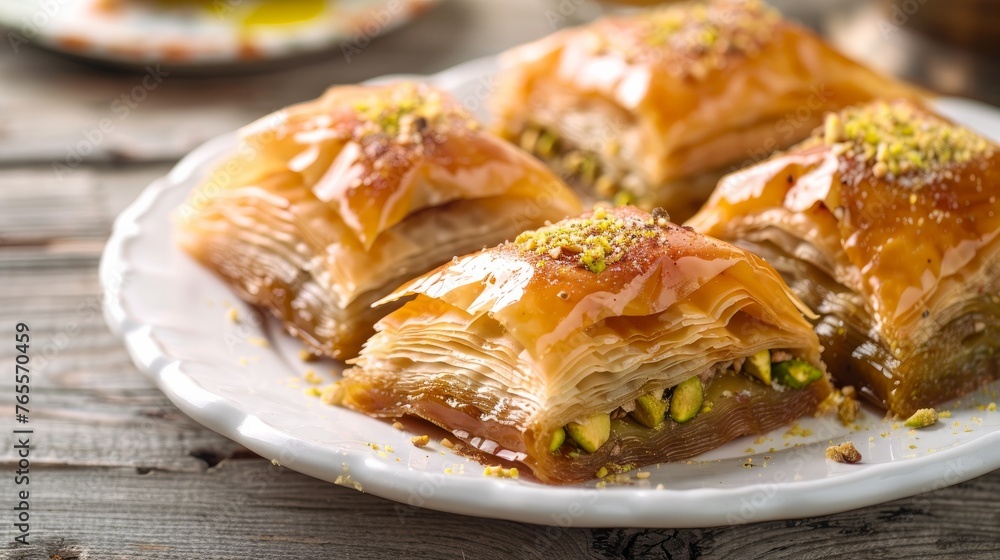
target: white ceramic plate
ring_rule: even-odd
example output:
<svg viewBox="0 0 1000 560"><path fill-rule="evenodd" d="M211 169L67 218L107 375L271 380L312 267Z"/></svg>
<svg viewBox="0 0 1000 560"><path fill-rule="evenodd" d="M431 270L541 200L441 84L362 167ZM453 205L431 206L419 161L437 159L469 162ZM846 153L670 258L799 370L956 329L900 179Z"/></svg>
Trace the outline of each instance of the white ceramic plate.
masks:
<svg viewBox="0 0 1000 560"><path fill-rule="evenodd" d="M171 244L169 215L182 204L191 188L235 148L233 133L207 143L182 160L169 175L151 185L117 221L100 267L108 323L124 339L131 356L179 408L202 424L283 465L309 475L398 501L397 511L404 517L416 506L465 514L563 526L698 527L828 514L887 501L963 481L1000 467L1000 412L990 411L987 404L997 400L998 384L946 406L953 416L925 430L894 429L877 410L867 408L853 433L832 418L802 420L794 435L782 429L760 438L743 438L688 462L645 467L652 476L597 488L594 482L570 487L549 487L524 479L515 480L484 477L483 468L434 442L421 450L410 444L410 436L427 433L438 439L445 434L414 421L401 432L387 423L324 404L304 393L303 374L311 368L331 382L338 367L334 362L302 363L296 354L301 345L240 301L219 281ZM493 60L480 60L425 79L451 91L470 109L480 111L492 88ZM965 100L945 99L938 103L939 110L996 138L1000 138L1000 111ZM828 462L823 455L829 443L852 439L865 459L858 465ZM229 319L230 309L236 309L240 322Z"/></svg>
<svg viewBox="0 0 1000 560"><path fill-rule="evenodd" d="M324 50L336 45L349 49L364 48L371 39L400 25L419 15L438 0L290 0L283 2L272 0L46 0L0 0L0 24L12 30L11 41L33 43L80 57L130 65L153 63L163 63L176 67L244 63Z"/></svg>

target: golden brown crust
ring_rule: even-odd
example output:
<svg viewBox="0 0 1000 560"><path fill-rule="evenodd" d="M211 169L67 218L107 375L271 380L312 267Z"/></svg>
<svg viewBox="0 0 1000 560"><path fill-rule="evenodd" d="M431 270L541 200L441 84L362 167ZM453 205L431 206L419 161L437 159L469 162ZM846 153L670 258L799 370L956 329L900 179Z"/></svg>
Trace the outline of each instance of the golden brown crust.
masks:
<svg viewBox="0 0 1000 560"><path fill-rule="evenodd" d="M813 139L750 170L738 172L725 178L702 212L687 223L708 235L732 239L752 221L761 220L816 241L833 267L838 280L868 298L879 329L890 339L903 340L913 335L913 326L937 291L948 288L949 278L981 265L972 257L1000 236L1000 212L996 212L997 196L991 185L1000 185L1000 151L993 144L914 103L899 100L892 103L879 102L845 111L838 121L849 124L858 122L859 114L871 116L894 110L906 112L909 127L946 140L931 152L878 130L859 131L870 136L867 143L846 142L819 129ZM894 151L893 146L904 146L896 158L910 163L912 157L924 162L895 173L879 170L885 161L876 155L882 145L884 151Z"/></svg>
<svg viewBox="0 0 1000 560"><path fill-rule="evenodd" d="M726 274L746 283L751 291L769 294L770 309L755 309L762 319L774 321L790 328L802 328L806 323L801 314L809 310L791 294L772 267L752 253L667 221L658 222L651 215L632 207L618 207L595 212L538 229L541 234L571 227L565 224L623 221L630 240L620 256L597 273L580 262L580 258L564 247L556 257L547 250L540 253L526 242L508 242L450 263L403 286L388 299L421 293L473 311L485 309L521 342L529 352L541 358L577 333L602 320L616 315L647 316L659 313L681 301L716 276Z"/></svg>
<svg viewBox="0 0 1000 560"><path fill-rule="evenodd" d="M691 456L744 434L771 429L813 410L831 391L822 371L817 337L802 316L803 309L772 268L752 254L629 206L591 212L528 232L507 243L459 258L409 283L386 299L414 298L383 319L342 382L346 406L383 418L410 413L440 425L475 449L528 465L546 482L571 482L591 478L604 462L622 460L645 463ZM777 387L738 372L748 356L773 349L776 356L796 357L817 376L805 389ZM706 378L705 401L692 384L678 418L655 430L625 418L642 396L662 400L665 389ZM595 442L580 446L590 453L584 457L571 446L562 450L555 434L568 433L574 425L595 420Z"/></svg>
<svg viewBox="0 0 1000 560"><path fill-rule="evenodd" d="M615 188L640 201L680 201L679 193L658 190L681 191L686 187L677 180L739 163L751 163L806 137L820 122L824 112L883 96L919 96L918 91L874 72L844 57L803 27L780 19L773 11L754 1L715 0L707 2L688 2L636 15L603 19L589 25L560 32L507 53L496 99L497 122L504 135L516 139L528 128L544 129L558 138L563 149L579 150L596 157L601 175L609 177ZM687 208L667 207L680 216Z"/></svg>
<svg viewBox="0 0 1000 560"><path fill-rule="evenodd" d="M194 193L178 213L178 243L228 281L244 299L269 310L318 352L340 359L353 357L373 331L371 325L391 308L371 309L370 304L406 281L457 255L511 238L524 229L580 212L580 202L570 190L541 163L503 140L479 128L466 111L444 93L424 85L403 82L380 86L344 86L332 88L322 98L281 111L243 129L235 155L223 164Z"/></svg>
<svg viewBox="0 0 1000 560"><path fill-rule="evenodd" d="M1000 375L989 328L1000 315L992 296L1000 287L1000 214L997 210L997 188L1000 184L1000 150L996 145L912 102L899 100L853 107L833 117L809 139L788 152L724 178L706 206L687 223L706 234L776 252L771 262L788 261L783 267L799 296L827 316L818 328L826 350L824 357L839 382L859 385L862 395L900 415L959 396Z"/></svg>

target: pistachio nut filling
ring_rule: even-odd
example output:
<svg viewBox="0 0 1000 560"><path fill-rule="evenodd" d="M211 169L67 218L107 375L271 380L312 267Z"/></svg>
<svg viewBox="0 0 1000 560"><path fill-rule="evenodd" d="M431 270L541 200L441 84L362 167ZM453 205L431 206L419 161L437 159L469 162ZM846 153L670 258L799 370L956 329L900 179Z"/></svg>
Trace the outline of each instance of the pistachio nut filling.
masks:
<svg viewBox="0 0 1000 560"><path fill-rule="evenodd" d="M593 454L610 440L612 420L621 420L654 430L660 428L664 423L683 424L702 414L711 414L712 403L706 399L710 389L717 378L739 375L756 383L771 386L773 390L802 389L823 377L823 372L818 368L784 350L773 351L765 349L732 363L723 368L714 368L702 376L691 377L671 388L657 390L640 396L633 402L608 413L600 413L587 416L556 430L552 435L549 450L554 453L565 453L568 457L579 456L579 450ZM736 397L731 391L722 391L722 397L727 398Z"/></svg>

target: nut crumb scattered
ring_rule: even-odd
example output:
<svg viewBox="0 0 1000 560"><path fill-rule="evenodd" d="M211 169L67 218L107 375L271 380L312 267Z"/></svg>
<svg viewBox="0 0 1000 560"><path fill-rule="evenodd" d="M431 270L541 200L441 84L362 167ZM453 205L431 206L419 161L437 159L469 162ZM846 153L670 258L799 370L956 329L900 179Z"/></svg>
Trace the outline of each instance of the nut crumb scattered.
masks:
<svg viewBox="0 0 1000 560"><path fill-rule="evenodd" d="M403 430L404 426L401 422L397 421L395 421L392 425L392 427L398 430Z"/></svg>
<svg viewBox="0 0 1000 560"><path fill-rule="evenodd" d="M938 413L938 418L949 418L953 415L952 414L950 410L943 410L939 412Z"/></svg>
<svg viewBox="0 0 1000 560"><path fill-rule="evenodd" d="M784 438L793 437L807 437L812 435L812 431L806 428L802 428L799 424L795 423L783 436Z"/></svg>
<svg viewBox="0 0 1000 560"><path fill-rule="evenodd" d="M239 318L239 314L237 308L229 308L227 312L227 317L230 322L234 323L238 323L240 319Z"/></svg>
<svg viewBox="0 0 1000 560"><path fill-rule="evenodd" d="M853 389L849 395L847 392L843 392L844 397L838 406L837 413L842 424L848 426L855 421L860 410L860 402L853 397Z"/></svg>
<svg viewBox="0 0 1000 560"><path fill-rule="evenodd" d="M601 468L597 470L595 474L598 479L603 478L607 476L608 474L608 470L607 468L602 466Z"/></svg>
<svg viewBox="0 0 1000 560"><path fill-rule="evenodd" d="M443 446L450 449L455 447L455 444L452 442L447 438L442 438L440 442L442 446Z"/></svg>
<svg viewBox="0 0 1000 560"><path fill-rule="evenodd" d="M309 387L304 389L303 388L303 392L306 396L315 397L322 397L322 392L319 388L315 387Z"/></svg>
<svg viewBox="0 0 1000 560"><path fill-rule="evenodd" d="M411 443L415 446L419 448L424 447L428 445L430 440L429 436L425 434L426 435L415 436L411 437Z"/></svg>
<svg viewBox="0 0 1000 560"><path fill-rule="evenodd" d="M911 428L922 428L930 426L937 422L937 415L935 409L931 408L925 408L917 411L904 422L904 426Z"/></svg>
<svg viewBox="0 0 1000 560"><path fill-rule="evenodd" d="M265 339L258 337L250 337L247 341L249 344L260 347L269 347L269 342Z"/></svg>
<svg viewBox="0 0 1000 560"><path fill-rule="evenodd" d="M515 467L507 469L499 465L495 466L487 466L484 470L484 476L489 476L501 478L508 478L517 479L519 475L518 469Z"/></svg>
<svg viewBox="0 0 1000 560"><path fill-rule="evenodd" d="M825 454L826 458L836 462L852 464L857 463L862 459L860 452L856 449L851 441L847 441L838 445L831 446L827 448Z"/></svg>
<svg viewBox="0 0 1000 560"><path fill-rule="evenodd" d="M650 477L651 473L647 471L640 471L636 473L636 478L641 479L647 479Z"/></svg>
<svg viewBox="0 0 1000 560"><path fill-rule="evenodd" d="M315 385L319 385L323 382L323 378L317 374L314 370L310 369L305 372L303 376L303 380L308 383Z"/></svg>

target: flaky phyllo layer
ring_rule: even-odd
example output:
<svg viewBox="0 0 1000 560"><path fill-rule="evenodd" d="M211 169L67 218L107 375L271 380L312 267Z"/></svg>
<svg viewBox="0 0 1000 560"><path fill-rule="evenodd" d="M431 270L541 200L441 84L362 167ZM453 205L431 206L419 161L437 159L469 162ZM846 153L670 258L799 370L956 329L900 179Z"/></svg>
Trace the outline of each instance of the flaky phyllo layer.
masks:
<svg viewBox="0 0 1000 560"><path fill-rule="evenodd" d="M515 241L459 258L406 285L387 299L416 297L384 318L343 381L344 405L384 418L412 414L431 420L481 450L527 464L545 482L570 482L592 478L600 470L688 457L742 435L775 427L813 410L830 389L822 373L817 337L802 316L804 309L771 267L751 254L628 207L596 212L519 235ZM788 379L789 367L800 380Z"/></svg>
<svg viewBox="0 0 1000 560"><path fill-rule="evenodd" d="M270 310L316 351L339 359L356 355L375 321L393 308L372 309L370 305L408 280L458 255L511 238L524 229L580 212L579 201L554 175L531 157L482 129L462 107L443 93L419 84L400 83L386 86L345 86L332 88L320 99L278 112L242 130L236 155L224 162L178 211L178 239L181 246L229 282L245 300Z"/></svg>
<svg viewBox="0 0 1000 560"><path fill-rule="evenodd" d="M688 223L697 230L738 243L763 255L785 275L795 292L822 316L816 328L825 349L824 358L834 377L846 384L859 384L868 398L902 416L966 393L1000 375L1000 152L993 143L908 101L863 105L830 115L813 137L786 153L726 177L704 209Z"/></svg>
<svg viewBox="0 0 1000 560"><path fill-rule="evenodd" d="M494 102L499 130L561 171L573 175L586 192L646 206L665 206L678 220L691 215L707 199L721 173L755 161L806 137L826 112L883 96L916 96L915 90L878 74L841 55L808 30L784 19L775 11L758 0L711 0L670 3L662 8L603 18L584 26L568 29L506 53Z"/></svg>

